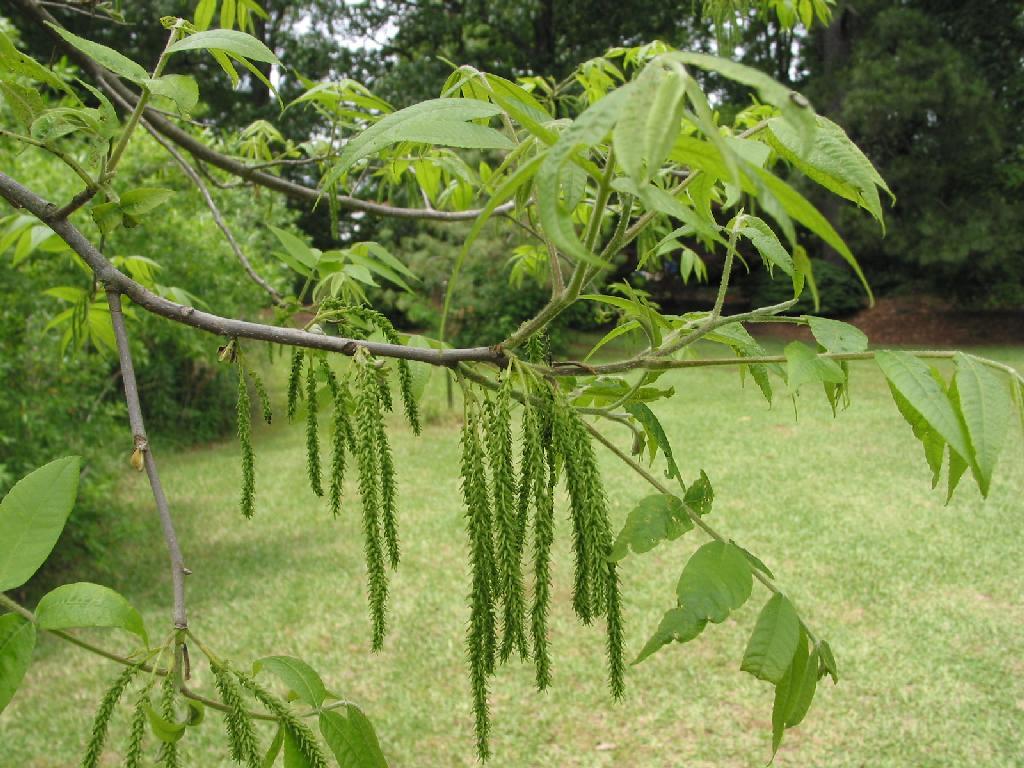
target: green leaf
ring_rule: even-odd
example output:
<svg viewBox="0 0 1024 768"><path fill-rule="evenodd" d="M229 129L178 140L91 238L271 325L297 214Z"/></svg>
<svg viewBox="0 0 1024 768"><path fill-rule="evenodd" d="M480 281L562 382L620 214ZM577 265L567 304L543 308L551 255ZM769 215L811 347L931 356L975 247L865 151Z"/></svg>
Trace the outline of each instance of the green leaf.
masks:
<svg viewBox="0 0 1024 768"><path fill-rule="evenodd" d="M806 316L810 329L816 340L827 352L839 354L864 352L868 347L868 338L864 333L854 326L844 322L815 316Z"/></svg>
<svg viewBox="0 0 1024 768"><path fill-rule="evenodd" d="M562 203L562 179L564 166L570 162L580 148L588 149L601 142L612 129L622 114L622 108L629 95L631 84L627 84L611 92L591 106L575 119L573 123L564 129L545 157L536 178L536 190L538 214L544 231L562 252L578 261L601 265L600 261L580 240L576 233L572 218L575 206Z"/></svg>
<svg viewBox="0 0 1024 768"><path fill-rule="evenodd" d="M276 730L275 735L270 744L261 762L261 768L272 768L282 748L284 739L284 730L280 725Z"/></svg>
<svg viewBox="0 0 1024 768"><path fill-rule="evenodd" d="M186 723L173 722L166 719L147 701L144 706L150 725L152 733L160 741L164 743L171 744L178 742L184 735L186 727Z"/></svg>
<svg viewBox="0 0 1024 768"><path fill-rule="evenodd" d="M691 484L687 489L684 495L683 503L700 516L705 516L711 512L714 495L713 489L709 479L705 472L701 470L700 477Z"/></svg>
<svg viewBox="0 0 1024 768"><path fill-rule="evenodd" d="M787 362L787 384L791 394L796 394L800 387L808 383L823 383L842 384L847 380L845 374L836 362L828 358L819 357L809 346L798 341L793 341L785 347L784 352Z"/></svg>
<svg viewBox="0 0 1024 768"><path fill-rule="evenodd" d="M68 84L53 72L45 67L30 56L18 50L6 33L0 30L0 67L17 74L45 84L56 90L62 91L73 97L74 93Z"/></svg>
<svg viewBox="0 0 1024 768"><path fill-rule="evenodd" d="M108 202L94 205L89 210L90 214L100 231L104 235L108 235L115 231L121 224L123 220L123 214L117 202Z"/></svg>
<svg viewBox="0 0 1024 768"><path fill-rule="evenodd" d="M724 621L732 611L743 605L750 595L752 587L752 569L743 553L735 545L714 540L704 545L695 552L684 567L677 585L677 595L681 606L693 612L696 617L718 623Z"/></svg>
<svg viewBox="0 0 1024 768"><path fill-rule="evenodd" d="M639 664L651 655L670 642L686 643L695 638L702 632L707 623L707 619L698 617L693 611L686 606L671 609L665 613L656 631L644 646L632 664Z"/></svg>
<svg viewBox="0 0 1024 768"><path fill-rule="evenodd" d="M680 52L666 55L670 58L708 70L715 71L729 79L747 85L756 89L761 99L779 108L783 117L806 138L810 138L815 128L815 113L807 100L758 70L731 60L700 53Z"/></svg>
<svg viewBox="0 0 1024 768"><path fill-rule="evenodd" d="M956 371L955 381L957 402L966 428L971 450L969 457L972 471L983 497L987 497L990 487L992 474L1005 442L1009 422L1012 415L1012 406L1009 393L1002 379L993 371L971 356L958 352L955 357Z"/></svg>
<svg viewBox="0 0 1024 768"><path fill-rule="evenodd" d="M33 575L48 557L64 527L77 495L80 459L73 456L56 460L34 471L20 480L0 503L0 593L21 586Z"/></svg>
<svg viewBox="0 0 1024 768"><path fill-rule="evenodd" d="M206 49L226 52L245 59L276 64L281 64L278 58L263 42L248 34L237 30L223 29L216 29L196 33L180 40L171 45L168 49L169 54L187 50L197 50Z"/></svg>
<svg viewBox="0 0 1024 768"><path fill-rule="evenodd" d="M623 113L615 127L613 137L616 158L623 169L637 184L643 185L657 173L672 147L679 132L685 104L685 73L677 64L675 69L666 70L662 61L656 60L649 63L637 79L623 107Z"/></svg>
<svg viewBox="0 0 1024 768"><path fill-rule="evenodd" d="M816 646L818 651L819 663L818 677L820 679L827 674L832 678L834 684L838 682L839 673L837 665L832 651L830 645L827 641L820 641Z"/></svg>
<svg viewBox="0 0 1024 768"><path fill-rule="evenodd" d="M300 659L288 656L271 656L258 659L253 665L254 674L264 669L278 677L297 698L313 707L320 707L326 698L330 696L317 672Z"/></svg>
<svg viewBox="0 0 1024 768"><path fill-rule="evenodd" d="M36 635L34 624L17 614L10 613L0 616L0 714L5 709L15 694L30 664L35 645Z"/></svg>
<svg viewBox="0 0 1024 768"><path fill-rule="evenodd" d="M661 448L665 455L667 467L665 475L670 479L680 477L679 469L674 459L671 445L661 424L651 409L645 403L630 403L625 405L625 410L633 416L644 428L648 438L651 461L655 458L657 448Z"/></svg>
<svg viewBox="0 0 1024 768"><path fill-rule="evenodd" d="M759 252L766 266L770 267L777 266L788 275L792 275L794 269L791 256L781 243L775 233L766 222L755 216L745 215L742 220L742 225L736 230L739 234L747 238Z"/></svg>
<svg viewBox="0 0 1024 768"><path fill-rule="evenodd" d="M194 109L198 102L199 96L198 86L195 78L189 75L170 74L154 79L147 79L142 84L154 94L171 100L181 114L188 114Z"/></svg>
<svg viewBox="0 0 1024 768"><path fill-rule="evenodd" d="M315 768L312 763L308 760L305 754L299 747L291 731L285 728L283 736L283 750L284 754L283 759L284 768Z"/></svg>
<svg viewBox="0 0 1024 768"><path fill-rule="evenodd" d="M514 148L514 144L498 130L468 121L491 117L501 112L500 108L490 103L473 99L434 99L425 101L386 116L349 141L344 147L337 161L325 175L321 183L322 188L329 188L357 162L393 144L405 141L452 147L507 150Z"/></svg>
<svg viewBox="0 0 1024 768"><path fill-rule="evenodd" d="M206 706L202 702L187 698L186 702L188 709L186 725L190 727L196 727L200 725L205 718L206 710Z"/></svg>
<svg viewBox="0 0 1024 768"><path fill-rule="evenodd" d="M777 593L765 604L760 613L747 645L740 670L748 672L756 678L779 684L788 670L800 639L800 625L798 616L794 606L784 595Z"/></svg>
<svg viewBox="0 0 1024 768"><path fill-rule="evenodd" d="M863 207L885 228L878 189L882 189L895 199L891 191L870 161L849 138L840 126L823 116L817 116L813 142L809 146L791 125L778 117L768 121L770 144L780 156L809 178L833 192Z"/></svg>
<svg viewBox="0 0 1024 768"><path fill-rule="evenodd" d="M148 638L142 618L133 606L119 593L105 586L86 582L80 582L60 586L46 594L40 601L36 610L37 622L40 628L50 630L86 627L120 628L135 634L148 646Z"/></svg>
<svg viewBox="0 0 1024 768"><path fill-rule="evenodd" d="M630 320L615 327L597 342L584 359L585 363L604 346L620 336L640 328L640 324L635 320Z"/></svg>
<svg viewBox="0 0 1024 768"><path fill-rule="evenodd" d="M156 209L175 194L172 190L160 188L136 188L121 195L118 204L122 213L126 216L139 218Z"/></svg>
<svg viewBox="0 0 1024 768"><path fill-rule="evenodd" d="M874 302L873 293L861 268L853 254L828 220L802 195L786 183L770 172L759 168L752 168L755 177L763 186L764 190L781 205L786 214L806 227L834 249L848 264L860 280L872 306Z"/></svg>
<svg viewBox="0 0 1024 768"><path fill-rule="evenodd" d="M308 272L316 268L318 259L309 246L302 240L292 233L271 225L269 227L284 247L290 257Z"/></svg>
<svg viewBox="0 0 1024 768"><path fill-rule="evenodd" d="M371 723L361 711L353 705L349 704L344 709L345 715L336 710L321 713L319 720L320 731L336 759L340 768L386 768L387 763L381 750L377 736Z"/></svg>
<svg viewBox="0 0 1024 768"><path fill-rule="evenodd" d="M809 654L806 633L801 629L796 649L788 670L776 687L776 692L772 714L773 738L773 756L777 751L783 737L784 730L797 725L803 720L814 696L818 676L819 662L817 648Z"/></svg>
<svg viewBox="0 0 1024 768"><path fill-rule="evenodd" d="M911 427L914 435L923 445L926 460L932 472L932 488L936 487L940 476L944 452L946 443L940 434L932 428L925 418L916 410L910 404L890 382L889 387L894 400L900 413Z"/></svg>
<svg viewBox="0 0 1024 768"><path fill-rule="evenodd" d="M638 554L652 550L661 541L674 540L693 528L693 524L687 515L679 498L669 494L654 494L643 499L630 511L624 525L616 539L609 557L610 561L621 561L631 550Z"/></svg>
<svg viewBox="0 0 1024 768"><path fill-rule="evenodd" d="M148 73L143 67L112 48L82 38L50 22L45 22L50 28L71 45L110 71L137 83L141 83L149 77Z"/></svg>
<svg viewBox="0 0 1024 768"><path fill-rule="evenodd" d="M900 351L881 351L876 354L876 361L892 387L902 395L908 405L962 457L968 458L971 454L965 431L950 400L926 364L909 353Z"/></svg>

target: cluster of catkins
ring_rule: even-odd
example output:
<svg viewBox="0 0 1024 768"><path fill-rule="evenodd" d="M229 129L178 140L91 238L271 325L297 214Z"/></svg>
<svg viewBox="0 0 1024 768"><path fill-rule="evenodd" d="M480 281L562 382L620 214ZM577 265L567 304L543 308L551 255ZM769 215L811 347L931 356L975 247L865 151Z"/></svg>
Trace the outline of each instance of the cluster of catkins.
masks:
<svg viewBox="0 0 1024 768"><path fill-rule="evenodd" d="M517 471L513 457L512 424L513 376L506 373L494 397L477 400L467 388L462 438L461 472L472 568L471 611L467 641L478 753L482 760L489 756L488 678L494 673L496 662L505 663L515 652L524 660L533 655L538 690L548 687L551 677L546 625L550 593L550 557L554 525L554 493L560 474L564 476L569 498L575 567L573 609L584 625L603 615L606 620L610 688L616 699L622 695L624 666L622 624L616 568L607 558L612 541L605 495L589 433L573 407L543 382L532 388L523 380L520 453ZM527 610L523 566L532 510L533 544L533 603ZM529 641L526 628L529 614Z"/></svg>
<svg viewBox="0 0 1024 768"><path fill-rule="evenodd" d="M174 670L167 670L160 685L160 694L154 707L152 691L156 684L156 675L141 665L129 665L115 680L103 697L95 717L81 768L98 768L106 741L110 723L118 703L125 695L133 681L141 675L146 678L136 693L123 762L124 768L140 768L144 763L144 739L148 729L157 737L155 763L163 768L182 768L179 744L188 726L198 724L203 710L194 703L184 712ZM314 768L327 768L329 763L315 735L286 702L267 691L250 676L214 659L210 659L210 665L224 713L225 733L232 760L249 768L259 768L264 762L252 714L247 705L247 698L262 705L279 726L271 754L275 754L285 740L289 741L289 749L300 754L305 764Z"/></svg>
<svg viewBox="0 0 1024 768"><path fill-rule="evenodd" d="M361 345L353 356L349 377L341 379L328 364L325 353L294 348L292 354L287 393L287 413L290 421L298 416L300 400L305 399L307 474L312 492L324 497L324 474L321 464L319 422L319 392L321 382L325 383L333 413L333 428L327 497L333 516L339 516L348 455L356 458L368 573L368 596L372 627L372 648L381 649L386 631L387 568L396 569L400 558L397 526L395 465L385 426L385 415L394 408L386 369ZM252 370L245 367L239 356L238 435L241 444L243 476L241 507L244 516L251 517L254 510L255 474L250 425L251 409L246 379L252 379L264 405L265 419L270 422L270 411L262 384ZM421 429L408 361L397 360L397 377L406 419L417 435ZM340 308L344 315L377 327L390 343L399 343L399 337L388 319L373 309L358 306Z"/></svg>

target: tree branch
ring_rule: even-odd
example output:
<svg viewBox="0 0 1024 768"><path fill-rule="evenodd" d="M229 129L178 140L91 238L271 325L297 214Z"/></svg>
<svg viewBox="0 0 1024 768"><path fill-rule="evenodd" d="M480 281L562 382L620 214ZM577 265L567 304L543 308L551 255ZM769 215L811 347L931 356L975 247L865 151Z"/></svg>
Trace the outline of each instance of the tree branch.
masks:
<svg viewBox="0 0 1024 768"><path fill-rule="evenodd" d="M263 172L227 155L221 154L165 118L158 112L144 105L142 113L155 130L194 157L257 185L280 192L292 198L315 204L325 195L324 191ZM387 217L455 222L475 219L481 213L479 209L460 211L443 211L398 207L339 194L334 196L341 207ZM48 27L43 27L52 35L56 45L93 77L99 86L126 111L133 113L138 107L140 98L119 80L61 38ZM61 26L58 20L40 6L36 0L15 0L25 12L41 24L45 21ZM513 209L514 203L510 202L496 208L495 212L503 213Z"/></svg>
<svg viewBox="0 0 1024 768"><path fill-rule="evenodd" d="M166 496L163 490L151 448L146 434L124 317L122 312L120 294L117 289L107 286L107 298L118 350L129 420L133 435L134 451L141 453L156 505L170 559L173 596L173 621L176 628L187 629L184 577L190 572L185 567Z"/></svg>
<svg viewBox="0 0 1024 768"><path fill-rule="evenodd" d="M403 359L441 366L450 366L463 361L489 363L503 368L508 362L500 345L486 347L430 349L317 334L293 328L279 327L224 317L173 302L153 293L115 268L75 226L65 219L52 219L56 207L0 171L0 195L17 208L23 208L48 224L92 269L96 278L130 299L145 310L177 322L228 338L246 338L291 346L318 349L352 355L362 346L375 356Z"/></svg>
<svg viewBox="0 0 1024 768"><path fill-rule="evenodd" d="M280 305L284 303L282 295L257 272L239 245L232 232L224 220L206 185L196 171L180 153L176 150L174 146L159 135L145 119L141 124L150 134L171 156L200 192L217 226L222 232L229 246L251 280L264 290L275 304Z"/></svg>

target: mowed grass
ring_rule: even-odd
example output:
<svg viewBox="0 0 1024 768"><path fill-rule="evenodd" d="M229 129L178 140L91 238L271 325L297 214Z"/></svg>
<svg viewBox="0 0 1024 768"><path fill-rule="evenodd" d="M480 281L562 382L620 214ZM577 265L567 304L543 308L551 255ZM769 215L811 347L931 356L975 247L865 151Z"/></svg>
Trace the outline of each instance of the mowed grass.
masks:
<svg viewBox="0 0 1024 768"><path fill-rule="evenodd" d="M1024 449L1014 426L989 499L983 504L968 477L948 508L941 490L931 491L922 450L900 417L874 365L853 364L853 406L834 420L819 390L801 395L799 421L784 398L770 410L752 386L742 389L735 371L708 369L665 375L679 396L656 407L688 479L706 470L717 492L711 523L767 561L810 625L833 644L841 674L840 685L823 684L805 724L787 734L777 766L1021 766L1024 728L1024 551ZM378 729L385 753L394 766L475 766L469 685L463 661L469 572L458 478L457 418L441 415L416 439L396 418L391 433L400 475L402 564L390 583L390 632L383 653L370 654L359 504L351 472L344 515L336 521L305 484L303 428L285 424L279 397L273 428L256 428L258 513L250 523L238 514L239 450L232 441L159 458L186 552L191 626L207 645L242 665L269 654L299 655L319 670L331 690L362 705ZM551 632L555 686L541 695L534 690L532 665L511 664L492 681L494 766L763 766L770 754L771 689L738 670L746 638L767 593L758 588L744 609L687 646L670 646L628 672L626 700L614 704L606 690L602 626L580 627L570 609L571 566L562 492ZM0 720L3 764L31 768L76 765L103 689L117 672L115 665L45 636L25 685ZM126 472L119 506L138 510L150 536L119 545L119 588L141 609L150 628L165 626L170 612L166 561L144 478ZM703 540L695 531L644 556L630 556L622 566L629 653L636 653L674 600L674 584L687 557ZM649 488L599 446L615 527ZM213 713L183 741L187 766L228 766L220 716ZM121 707L104 764L119 765L128 710ZM212 692L210 673L193 649L193 687ZM1022 350L984 351L1019 366L1024 362ZM621 427L608 427L617 440L628 443Z"/></svg>

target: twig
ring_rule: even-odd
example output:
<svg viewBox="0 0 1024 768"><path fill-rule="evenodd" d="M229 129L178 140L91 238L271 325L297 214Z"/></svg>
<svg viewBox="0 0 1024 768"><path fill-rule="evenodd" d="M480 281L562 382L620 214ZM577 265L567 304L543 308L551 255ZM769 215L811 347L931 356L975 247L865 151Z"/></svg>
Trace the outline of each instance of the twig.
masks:
<svg viewBox="0 0 1024 768"><path fill-rule="evenodd" d="M141 453L156 505L170 559L173 596L173 621L176 628L187 629L184 577L190 572L185 568L180 547L169 510L169 505L161 484L154 457L145 430L132 358L121 303L120 293L115 287L107 286L107 298L118 350L129 420L133 436L134 450Z"/></svg>
<svg viewBox="0 0 1024 768"><path fill-rule="evenodd" d="M257 272L241 248L222 216L207 187L197 172L179 152L167 141L158 134L147 121L143 120L142 125L150 134L171 156L200 192L217 226L223 234L229 246L251 280L268 293L274 303L278 305L285 304L282 295Z"/></svg>

